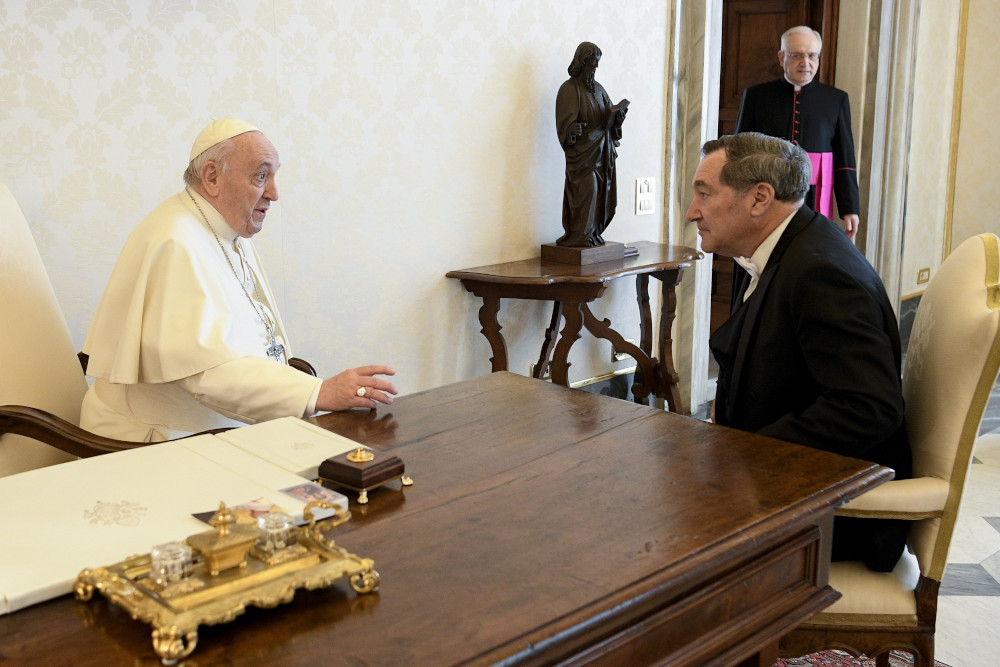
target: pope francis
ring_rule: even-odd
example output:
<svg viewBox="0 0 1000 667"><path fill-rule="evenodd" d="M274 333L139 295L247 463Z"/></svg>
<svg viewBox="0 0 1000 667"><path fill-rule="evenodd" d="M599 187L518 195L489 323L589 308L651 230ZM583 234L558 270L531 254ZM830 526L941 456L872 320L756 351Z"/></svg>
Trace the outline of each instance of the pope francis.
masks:
<svg viewBox="0 0 1000 667"><path fill-rule="evenodd" d="M85 429L103 436L138 442L155 442L214 428L234 426L285 416L309 416L318 411L376 407L376 402L391 403L397 388L379 375L394 375L392 368L380 365L364 366L321 380L286 365L292 351L272 293L250 238L261 230L271 203L279 198L274 177L280 165L276 148L256 127L234 118L211 122L196 138L184 176L185 189L159 205L130 235L104 292L82 350L89 355L88 374L96 379L83 400L81 422Z"/></svg>

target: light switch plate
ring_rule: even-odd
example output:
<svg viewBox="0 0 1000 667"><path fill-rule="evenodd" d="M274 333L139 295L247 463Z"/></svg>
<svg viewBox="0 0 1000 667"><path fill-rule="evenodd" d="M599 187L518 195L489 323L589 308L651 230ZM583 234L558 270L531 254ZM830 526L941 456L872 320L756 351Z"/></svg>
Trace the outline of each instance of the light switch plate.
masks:
<svg viewBox="0 0 1000 667"><path fill-rule="evenodd" d="M649 215L655 213L655 178L650 177L636 179L635 186L635 215Z"/></svg>

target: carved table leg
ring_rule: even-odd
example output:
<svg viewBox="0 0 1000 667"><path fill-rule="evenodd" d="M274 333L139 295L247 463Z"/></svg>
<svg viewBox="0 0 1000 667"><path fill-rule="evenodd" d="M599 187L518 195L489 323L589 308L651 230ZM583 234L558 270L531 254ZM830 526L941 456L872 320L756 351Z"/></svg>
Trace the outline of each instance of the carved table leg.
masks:
<svg viewBox="0 0 1000 667"><path fill-rule="evenodd" d="M500 298L496 296L483 296L483 305L479 311L479 320L482 326L481 333L488 339L493 355L490 360L492 365L492 372L504 371L508 370L508 358L505 340L500 332L501 327L497 319L500 305Z"/></svg>
<svg viewBox="0 0 1000 667"><path fill-rule="evenodd" d="M636 276L636 285L637 301L639 309L640 321L640 347L648 356L652 354L652 330L650 300L648 293L648 287L649 279L648 274L641 274Z"/></svg>
<svg viewBox="0 0 1000 667"><path fill-rule="evenodd" d="M762 647L759 652L738 663L738 667L772 667L778 659L778 650L777 642L773 641Z"/></svg>
<svg viewBox="0 0 1000 667"><path fill-rule="evenodd" d="M640 333L640 348L647 358L655 360L652 356L652 329L650 301L648 292L649 274L638 274L636 278L636 293L640 319L639 323ZM641 393L644 397L655 390L655 368L651 371L637 365L632 388L633 396L637 401L648 406L648 400L639 400L638 397Z"/></svg>
<svg viewBox="0 0 1000 667"><path fill-rule="evenodd" d="M568 303L568 307L564 309L565 326L561 333L557 344L555 348L551 366L552 382L566 386L569 386L568 379L568 356L571 346L581 337L580 333L583 323L582 302Z"/></svg>
<svg viewBox="0 0 1000 667"><path fill-rule="evenodd" d="M554 300L552 317L549 325L545 332L544 338L539 358L535 366L535 370L533 376L537 379L544 378L549 366L553 348L558 334L558 327L562 314L562 302Z"/></svg>
<svg viewBox="0 0 1000 667"><path fill-rule="evenodd" d="M681 402L681 397L678 386L679 377L674 366L672 351L672 325L675 318L676 304L676 297L675 286L680 283L683 267L678 269L656 272L652 274L662 283L657 372L657 394L666 397L670 411L677 412Z"/></svg>
<svg viewBox="0 0 1000 667"><path fill-rule="evenodd" d="M636 381L632 387L633 398L635 402L648 406L648 397L655 387L654 379L655 375L654 363L646 351L625 340L619 332L611 328L609 319L598 321L586 304L582 304L584 318L583 322L588 331L596 337L610 341L617 351L626 353L633 357L637 364L635 375Z"/></svg>

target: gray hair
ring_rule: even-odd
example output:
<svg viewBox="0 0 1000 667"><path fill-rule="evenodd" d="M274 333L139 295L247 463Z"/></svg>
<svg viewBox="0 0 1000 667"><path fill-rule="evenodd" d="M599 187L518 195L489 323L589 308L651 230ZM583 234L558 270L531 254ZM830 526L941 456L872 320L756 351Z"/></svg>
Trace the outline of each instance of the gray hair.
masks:
<svg viewBox="0 0 1000 667"><path fill-rule="evenodd" d="M786 47L786 41L788 37L794 34L804 34L811 35L817 39L819 44L819 51L822 52L822 38L819 32L807 26L801 25L790 28L781 35L780 44L780 50L785 51Z"/></svg>
<svg viewBox="0 0 1000 667"><path fill-rule="evenodd" d="M786 140L754 132L748 132L732 135L727 135L705 142L701 155L706 156L719 150L725 150L726 160L720 172L720 183L743 193L758 183L768 183L774 188L776 200L787 202L803 201L810 187L811 173L811 162L807 154L801 147Z"/></svg>
<svg viewBox="0 0 1000 667"><path fill-rule="evenodd" d="M201 169L207 162L215 162L222 173L228 169L228 161L235 149L235 137L231 137L210 147L191 160L183 175L183 179L186 185L192 187L197 187L201 185Z"/></svg>

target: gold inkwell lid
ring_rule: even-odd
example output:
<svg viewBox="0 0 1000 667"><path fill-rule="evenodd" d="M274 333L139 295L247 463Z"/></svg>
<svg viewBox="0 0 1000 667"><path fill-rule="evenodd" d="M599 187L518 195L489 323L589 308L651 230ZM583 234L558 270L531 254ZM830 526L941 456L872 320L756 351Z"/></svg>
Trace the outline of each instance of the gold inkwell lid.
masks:
<svg viewBox="0 0 1000 667"><path fill-rule="evenodd" d="M354 450L347 454L345 459L353 463L360 463L372 461L375 457L374 453L370 450L368 450L360 446Z"/></svg>
<svg viewBox="0 0 1000 667"><path fill-rule="evenodd" d="M216 529L189 536L186 543L201 554L211 575L216 576L223 571L235 567L246 568L247 553L257 540L259 531L255 525L237 523L235 517L221 501L219 509L208 522Z"/></svg>

